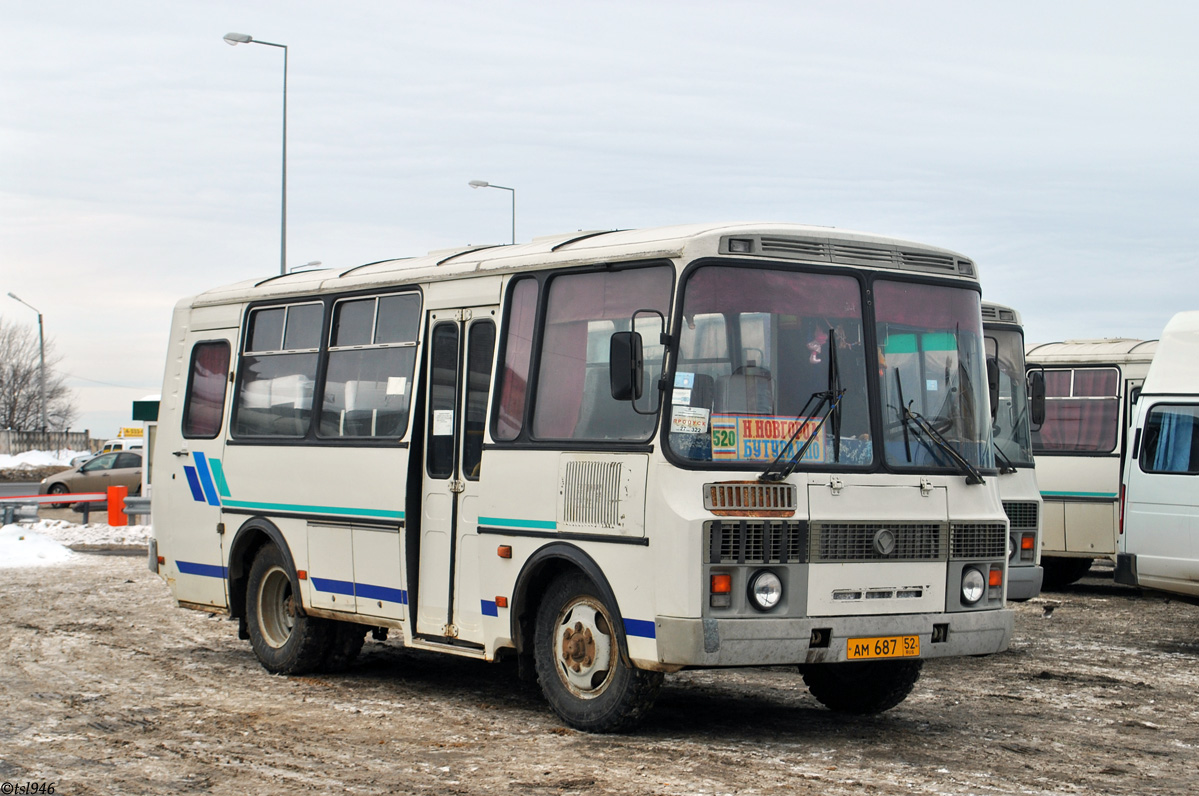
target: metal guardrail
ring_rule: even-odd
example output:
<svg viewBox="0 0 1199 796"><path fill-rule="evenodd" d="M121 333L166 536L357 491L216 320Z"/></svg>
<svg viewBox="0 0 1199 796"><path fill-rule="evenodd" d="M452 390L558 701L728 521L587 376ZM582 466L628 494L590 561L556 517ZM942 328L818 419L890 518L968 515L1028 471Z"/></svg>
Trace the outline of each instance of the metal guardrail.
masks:
<svg viewBox="0 0 1199 796"><path fill-rule="evenodd" d="M151 513L151 500L147 497L127 497L125 500L125 514L130 517L148 517Z"/></svg>
<svg viewBox="0 0 1199 796"><path fill-rule="evenodd" d="M57 506L62 505L78 504L82 511L82 520L86 525L90 518L90 511L94 502L104 502L106 508L110 497L105 491L91 493L71 493L0 497L0 517L7 524L15 520L19 514L25 519L36 520L37 514L36 509L43 505ZM125 497L123 511L126 516L150 516L150 499L139 497ZM30 506L34 507L31 518L29 510Z"/></svg>

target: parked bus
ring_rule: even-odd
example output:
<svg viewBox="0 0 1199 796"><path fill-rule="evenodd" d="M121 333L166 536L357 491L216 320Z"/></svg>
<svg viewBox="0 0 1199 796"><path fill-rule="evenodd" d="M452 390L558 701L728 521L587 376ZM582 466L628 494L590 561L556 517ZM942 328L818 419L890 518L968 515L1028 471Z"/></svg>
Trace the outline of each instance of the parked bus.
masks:
<svg viewBox="0 0 1199 796"><path fill-rule="evenodd" d="M1133 440L1124 468L1120 542L1115 571L1116 582L1199 597L1199 546L1195 530L1199 529L1199 312L1191 311L1176 314L1165 328L1136 406Z"/></svg>
<svg viewBox="0 0 1199 796"><path fill-rule="evenodd" d="M730 225L577 233L508 246L466 248L334 271L292 273L215 289L181 301L175 308L157 434L151 560L180 605L235 617L263 667L278 674L342 668L359 653L367 630L396 631L408 647L488 660L513 654L566 724L589 732L626 729L645 716L666 673L689 668L796 664L812 694L830 709L860 713L884 711L907 698L926 658L997 653L1009 644L1013 621L1005 600L1008 525L996 486L978 280L974 262L947 250L866 234L795 225Z"/></svg>
<svg viewBox="0 0 1199 796"><path fill-rule="evenodd" d="M1033 428L1033 451L1037 465L1037 477L1044 503L1042 530L1042 562L1045 588L1062 588L1084 576L1096 558L1116 559L1121 465L1135 398L1149 368L1157 342L1128 339L1097 339L1030 345L1025 352L1029 370L1043 372L1046 392L1044 422Z"/></svg>
<svg viewBox="0 0 1199 796"><path fill-rule="evenodd" d="M1041 422L1044 410L1044 381L1040 371L1026 372L1024 356L1025 342L1020 314L1012 308L984 300L981 307L987 357L997 365L998 389L992 431L996 447L999 492L1009 521L1008 578L1007 596L1009 600L1024 601L1037 596L1041 590L1043 571L1040 565L1040 539L1042 500L1038 486L1032 449L1031 427L1033 422Z"/></svg>

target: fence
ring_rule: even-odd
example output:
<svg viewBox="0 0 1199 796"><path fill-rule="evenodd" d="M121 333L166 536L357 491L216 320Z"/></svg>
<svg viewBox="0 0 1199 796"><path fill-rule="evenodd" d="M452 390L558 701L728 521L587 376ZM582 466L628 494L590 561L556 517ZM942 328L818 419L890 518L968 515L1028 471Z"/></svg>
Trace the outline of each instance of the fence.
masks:
<svg viewBox="0 0 1199 796"><path fill-rule="evenodd" d="M14 455L32 450L54 451L59 450L89 451L91 449L90 432L86 430L82 431L51 432L4 430L0 430L0 455Z"/></svg>

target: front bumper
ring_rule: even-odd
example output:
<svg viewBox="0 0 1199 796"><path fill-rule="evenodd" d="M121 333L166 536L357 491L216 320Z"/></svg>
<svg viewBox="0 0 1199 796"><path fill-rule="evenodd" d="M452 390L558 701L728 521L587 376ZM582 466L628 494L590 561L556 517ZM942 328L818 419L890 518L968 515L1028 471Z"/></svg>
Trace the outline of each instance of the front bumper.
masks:
<svg viewBox="0 0 1199 796"><path fill-rule="evenodd" d="M883 636L916 635L920 637L920 659L998 653L1008 648L1012 634L1015 613L1010 609L959 613L791 619L742 618L711 619L656 617L656 634L659 663L671 666L719 667L826 663L846 661L847 639ZM814 630L830 631L827 646L811 647ZM948 625L943 641L932 643L934 625Z"/></svg>
<svg viewBox="0 0 1199 796"><path fill-rule="evenodd" d="M1030 599L1039 595L1042 588L1044 571L1041 566L1009 566L1007 573L1008 584L1007 599L1015 601L1022 601Z"/></svg>

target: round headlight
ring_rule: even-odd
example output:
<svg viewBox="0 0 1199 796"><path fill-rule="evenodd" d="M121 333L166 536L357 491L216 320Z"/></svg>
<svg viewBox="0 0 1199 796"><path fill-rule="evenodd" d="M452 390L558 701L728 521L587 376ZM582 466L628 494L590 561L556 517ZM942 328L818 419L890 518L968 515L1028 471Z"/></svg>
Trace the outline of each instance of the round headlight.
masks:
<svg viewBox="0 0 1199 796"><path fill-rule="evenodd" d="M782 598L783 588L780 578L773 572L766 570L761 570L754 574L749 583L749 598L754 607L762 611L768 611L778 605Z"/></svg>
<svg viewBox="0 0 1199 796"><path fill-rule="evenodd" d="M1008 557L1009 561L1014 561L1018 548L1017 539L1015 534L1010 534L1008 541Z"/></svg>
<svg viewBox="0 0 1199 796"><path fill-rule="evenodd" d="M963 601L967 604L975 604L982 598L986 591L986 579L978 569L970 568L963 572L961 592Z"/></svg>

